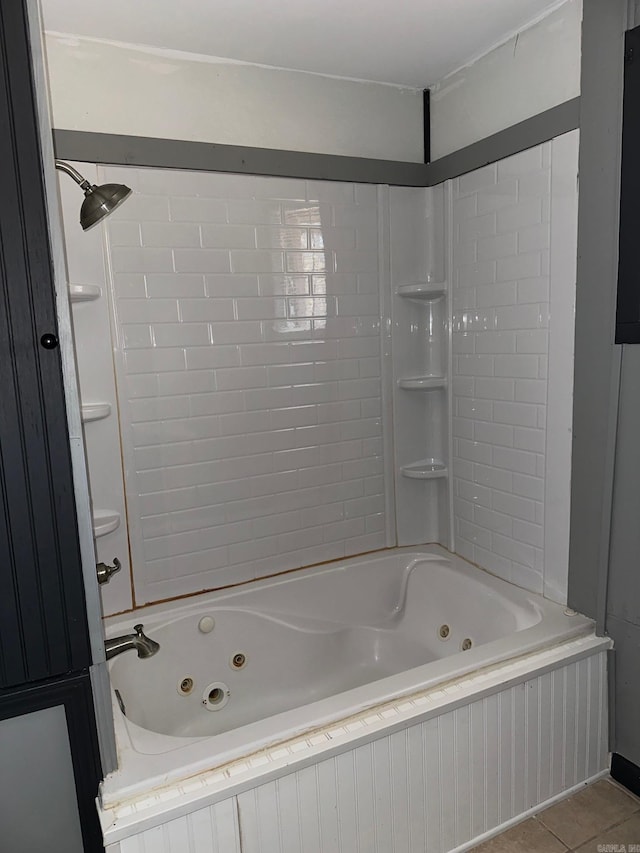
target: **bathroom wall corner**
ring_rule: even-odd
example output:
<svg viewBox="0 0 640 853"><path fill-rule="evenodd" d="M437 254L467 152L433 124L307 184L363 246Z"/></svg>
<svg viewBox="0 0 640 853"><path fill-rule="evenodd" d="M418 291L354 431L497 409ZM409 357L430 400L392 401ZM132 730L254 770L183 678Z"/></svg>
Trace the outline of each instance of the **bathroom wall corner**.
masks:
<svg viewBox="0 0 640 853"><path fill-rule="evenodd" d="M578 167L579 130L554 139L551 144L551 197L549 370L547 402L545 492L544 597L566 605L568 578L570 506L574 344L577 251Z"/></svg>
<svg viewBox="0 0 640 853"><path fill-rule="evenodd" d="M386 531L386 547L397 546L396 505L394 468L393 394L392 335L392 300L390 258L390 225L389 186L380 184L377 188L378 222L378 259L381 327L381 385L382 421Z"/></svg>

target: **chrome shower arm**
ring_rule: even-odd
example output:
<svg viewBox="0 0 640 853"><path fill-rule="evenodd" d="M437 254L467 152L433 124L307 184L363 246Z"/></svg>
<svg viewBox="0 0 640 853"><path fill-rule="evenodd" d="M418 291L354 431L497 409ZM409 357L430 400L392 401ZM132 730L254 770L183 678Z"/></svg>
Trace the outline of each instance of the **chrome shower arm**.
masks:
<svg viewBox="0 0 640 853"><path fill-rule="evenodd" d="M131 194L132 190L127 185L110 183L98 186L83 177L80 173L67 163L59 160L55 160L55 167L70 176L80 187L84 191L85 197L80 214L80 225L86 231L114 210Z"/></svg>
<svg viewBox="0 0 640 853"><path fill-rule="evenodd" d="M59 160L55 160L55 166L57 169L66 173L84 190L88 189L93 185L86 179L76 170L68 164Z"/></svg>

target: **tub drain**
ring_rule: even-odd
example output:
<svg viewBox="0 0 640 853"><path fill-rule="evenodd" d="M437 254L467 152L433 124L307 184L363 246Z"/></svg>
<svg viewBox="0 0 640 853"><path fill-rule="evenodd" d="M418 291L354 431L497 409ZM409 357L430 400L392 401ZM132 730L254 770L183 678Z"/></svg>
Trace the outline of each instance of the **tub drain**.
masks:
<svg viewBox="0 0 640 853"><path fill-rule="evenodd" d="M220 710L228 703L230 696L230 691L227 685L221 682L214 682L207 686L203 692L202 701L203 706L209 711L216 711Z"/></svg>

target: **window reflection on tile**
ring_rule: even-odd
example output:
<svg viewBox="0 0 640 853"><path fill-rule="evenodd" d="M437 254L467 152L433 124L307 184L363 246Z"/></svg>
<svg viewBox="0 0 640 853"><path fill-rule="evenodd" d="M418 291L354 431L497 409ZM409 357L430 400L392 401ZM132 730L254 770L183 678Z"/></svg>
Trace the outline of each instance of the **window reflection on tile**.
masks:
<svg viewBox="0 0 640 853"><path fill-rule="evenodd" d="M273 276L260 276L259 280L260 296L282 295L303 296L309 294L310 290L309 280L307 276L303 275L297 276L292 275L290 276L275 275Z"/></svg>
<svg viewBox="0 0 640 853"><path fill-rule="evenodd" d="M320 297L314 298L309 297L305 298L290 298L288 301L288 314L290 318L307 317L326 317L327 313L327 302L326 298Z"/></svg>
<svg viewBox="0 0 640 853"><path fill-rule="evenodd" d="M311 331L311 321L307 319L282 319L274 322L272 326L273 331L277 334L283 334L290 335L293 333L307 333Z"/></svg>
<svg viewBox="0 0 640 853"><path fill-rule="evenodd" d="M286 253L286 265L287 271L296 272L322 272L330 270L330 263L329 256L323 252L292 252L290 251Z"/></svg>
<svg viewBox="0 0 640 853"><path fill-rule="evenodd" d="M311 229L309 233L309 248L314 249L324 249L324 239L322 230L316 229Z"/></svg>
<svg viewBox="0 0 640 853"><path fill-rule="evenodd" d="M311 278L311 290L314 295L323 295L327 293L327 281L325 276L321 276L313 275Z"/></svg>
<svg viewBox="0 0 640 853"><path fill-rule="evenodd" d="M318 226L327 225L331 223L331 209L330 205L324 204L314 204L310 203L306 205L294 204L283 204L283 222L288 225L309 226Z"/></svg>

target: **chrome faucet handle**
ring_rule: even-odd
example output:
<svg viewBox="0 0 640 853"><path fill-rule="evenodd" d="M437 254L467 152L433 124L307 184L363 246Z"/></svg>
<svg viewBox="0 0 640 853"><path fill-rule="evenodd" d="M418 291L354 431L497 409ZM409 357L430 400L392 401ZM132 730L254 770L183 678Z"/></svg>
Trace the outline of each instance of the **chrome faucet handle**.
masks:
<svg viewBox="0 0 640 853"><path fill-rule="evenodd" d="M121 570L121 564L118 558L116 556L113 560L113 566L109 566L103 562L98 563L96 566L98 584L104 584L110 581L111 576Z"/></svg>
<svg viewBox="0 0 640 853"><path fill-rule="evenodd" d="M160 648L160 644L145 635L143 629L143 624L140 623L133 626L136 633L134 640L138 653L138 657L145 658L153 656Z"/></svg>

